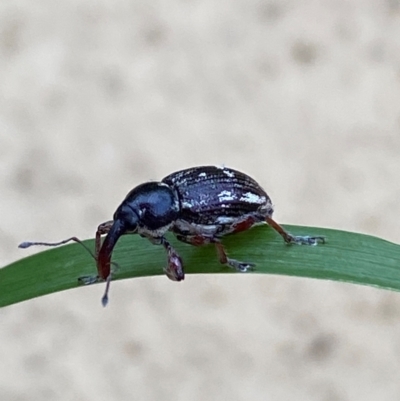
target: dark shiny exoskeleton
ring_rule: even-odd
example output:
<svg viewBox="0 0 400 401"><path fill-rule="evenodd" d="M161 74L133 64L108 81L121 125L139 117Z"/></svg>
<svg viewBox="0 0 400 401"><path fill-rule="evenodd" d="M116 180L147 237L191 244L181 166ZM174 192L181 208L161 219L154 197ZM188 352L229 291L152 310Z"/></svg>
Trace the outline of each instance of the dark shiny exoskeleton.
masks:
<svg viewBox="0 0 400 401"><path fill-rule="evenodd" d="M281 234L287 243L315 245L319 241L323 242L323 237L292 236L272 219L273 208L270 198L257 182L245 174L227 167L205 166L191 168L173 173L158 182L150 182L139 185L130 192L115 212L113 220L100 225L97 234L97 260L99 277L105 280L110 276L111 253L116 242L121 235L138 233L155 244L164 245L168 255L168 263L164 271L171 280L180 281L184 279L183 261L164 236L167 231L171 231L179 240L189 244L198 246L211 243L215 244L220 262L243 272L252 268L253 264L228 258L221 241L223 236L246 230L258 223L268 223ZM104 241L100 243L101 234L108 234Z"/></svg>
<svg viewBox="0 0 400 401"><path fill-rule="evenodd" d="M294 236L288 233L272 219L273 208L270 198L257 182L245 174L227 167L203 166L179 171L169 175L159 182L148 182L135 187L126 197L114 214L113 219L100 225L96 233L96 246L95 257L99 276L93 280L85 278L84 282L89 283L100 279L107 280L108 286L111 278L111 259L113 248L121 235L136 233L148 239L153 243L161 245L166 249L168 257L167 266L163 269L170 280L179 281L184 279L183 261L164 236L167 231L171 231L180 241L197 246L211 243L215 244L220 263L225 264L241 272L245 272L253 267L252 263L239 261L229 258L221 242L223 236L246 230L259 223L267 223L279 233L287 243L314 245L324 241L324 237ZM58 245L72 240L80 242L76 237L57 243L22 243L22 247L34 245ZM107 289L102 303L107 303ZM108 234L102 243L101 238L104 234Z"/></svg>

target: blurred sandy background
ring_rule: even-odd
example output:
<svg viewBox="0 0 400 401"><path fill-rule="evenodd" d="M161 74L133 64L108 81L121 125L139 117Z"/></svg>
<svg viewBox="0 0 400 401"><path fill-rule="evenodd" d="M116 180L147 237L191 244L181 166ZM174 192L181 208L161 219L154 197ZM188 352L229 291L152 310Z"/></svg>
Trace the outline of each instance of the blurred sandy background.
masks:
<svg viewBox="0 0 400 401"><path fill-rule="evenodd" d="M243 170L263 184L276 204L275 218L283 223L323 226L369 233L400 243L400 4L399 0L308 1L286 0L150 0L66 0L59 2L48 0L0 1L0 260L1 266L29 254L15 247L23 240L58 240L74 235L91 238L98 224L109 219L127 192L138 183L193 165L221 163ZM180 285L161 277L113 283L111 304L104 310L99 303L103 287L97 286L48 296L0 310L0 400L266 400L379 401L400 400L400 294L337 283L272 276L190 276Z"/></svg>

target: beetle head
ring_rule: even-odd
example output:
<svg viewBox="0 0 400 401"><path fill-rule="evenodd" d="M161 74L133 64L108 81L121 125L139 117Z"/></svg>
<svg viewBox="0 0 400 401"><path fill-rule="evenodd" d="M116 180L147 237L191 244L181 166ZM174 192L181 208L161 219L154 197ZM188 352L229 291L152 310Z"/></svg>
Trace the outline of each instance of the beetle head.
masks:
<svg viewBox="0 0 400 401"><path fill-rule="evenodd" d="M113 218L114 222L103 243L100 250L97 261L98 273L101 278L106 280L110 274L111 256L115 245L121 235L138 233L149 238L160 238L171 225L173 221L177 219L179 210L179 203L173 191L168 185L158 182L148 182L135 187L128 195L116 211Z"/></svg>

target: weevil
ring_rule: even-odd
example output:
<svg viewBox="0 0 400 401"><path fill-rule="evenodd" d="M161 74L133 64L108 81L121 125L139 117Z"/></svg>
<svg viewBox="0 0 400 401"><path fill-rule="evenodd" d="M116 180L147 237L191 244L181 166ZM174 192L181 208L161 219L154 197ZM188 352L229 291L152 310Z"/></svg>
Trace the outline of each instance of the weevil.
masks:
<svg viewBox="0 0 400 401"><path fill-rule="evenodd" d="M239 171L226 167L202 166L189 168L170 174L161 180L143 183L132 189L114 213L113 219L99 225L96 233L94 258L97 266L97 276L80 278L86 284L103 280L108 283L102 301L104 306L108 300L108 290L112 274L111 267L112 263L111 259L113 250L119 238L126 234L137 234L149 240L154 244L163 246L167 254L167 266L163 269L168 278L174 281L182 281L185 276L183 262L177 251L172 246L165 236L166 232L170 231L182 242L196 246L215 244L219 262L241 272L246 272L254 267L253 263L246 261L239 261L228 257L221 240L224 236L244 231L258 224L266 223L279 233L287 244L296 244L315 245L326 242L324 236L295 236L289 233L272 218L273 206L270 198L264 190L254 179ZM19 245L22 249L34 245L56 246L72 241L83 244L76 236L57 243L25 242ZM102 242L102 235L106 236Z"/></svg>

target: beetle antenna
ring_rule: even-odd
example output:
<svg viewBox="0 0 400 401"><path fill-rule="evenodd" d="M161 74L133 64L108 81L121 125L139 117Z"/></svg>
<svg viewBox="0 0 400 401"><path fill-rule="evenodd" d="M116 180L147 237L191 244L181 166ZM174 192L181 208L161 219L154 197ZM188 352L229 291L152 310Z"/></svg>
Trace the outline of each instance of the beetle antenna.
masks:
<svg viewBox="0 0 400 401"><path fill-rule="evenodd" d="M111 271L110 272L110 273L106 280L106 287L102 299L101 297L101 302L104 308L105 307L108 305L109 300L108 295L112 278L113 271L114 271L120 268L119 264L115 262L110 262L111 265L115 267L115 270Z"/></svg>
<svg viewBox="0 0 400 401"><path fill-rule="evenodd" d="M96 260L96 258L94 254L81 240L76 237L72 237L62 241L54 243L38 242L23 242L18 245L18 247L24 249L28 248L32 246L50 246L48 247L59 246L65 244L69 242L74 242L78 243L83 246L90 255Z"/></svg>
<svg viewBox="0 0 400 401"><path fill-rule="evenodd" d="M18 247L24 249L28 248L32 246L46 246L53 247L63 245L69 242L75 242L83 246L96 262L99 261L94 254L78 237L72 237L58 242L53 243L41 242L31 242L27 241L22 243L18 245ZM103 307L107 306L109 300L108 295L110 288L111 281L112 277L112 273L111 270L106 280L106 286L104 294L101 300ZM91 284L97 282L97 278L95 279L89 276L81 277L79 280L85 284ZM121 267L115 262L111 262L110 260L109 264L113 266L117 269Z"/></svg>
<svg viewBox="0 0 400 401"><path fill-rule="evenodd" d="M106 286L104 294L101 300L103 307L106 307L108 303L108 294L109 292L112 275L112 273L111 272L107 278L106 282Z"/></svg>

